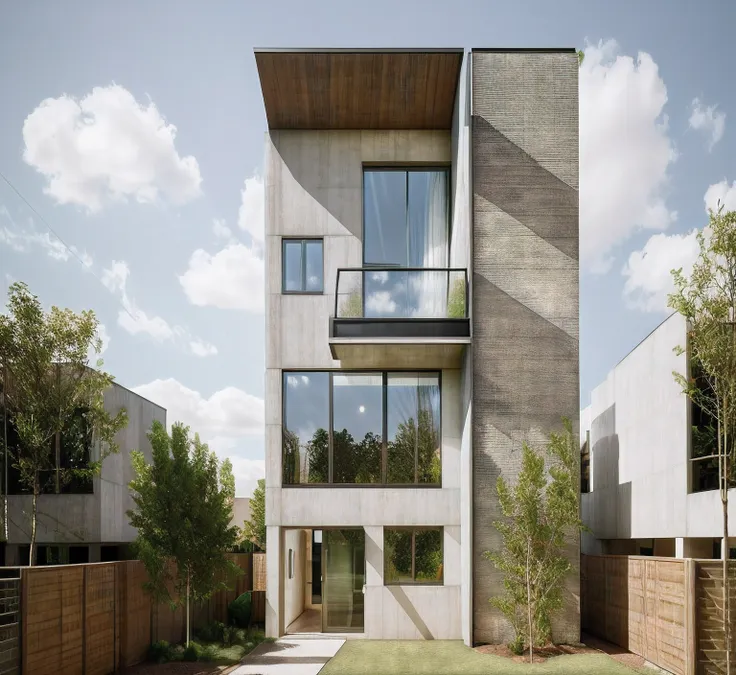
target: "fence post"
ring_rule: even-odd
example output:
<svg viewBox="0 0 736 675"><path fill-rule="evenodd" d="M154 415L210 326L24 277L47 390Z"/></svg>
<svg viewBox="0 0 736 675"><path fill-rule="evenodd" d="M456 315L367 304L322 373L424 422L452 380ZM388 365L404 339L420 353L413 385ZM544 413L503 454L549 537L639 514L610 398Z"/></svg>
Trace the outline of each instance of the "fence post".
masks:
<svg viewBox="0 0 736 675"><path fill-rule="evenodd" d="M696 675L697 659L697 624L696 615L697 611L696 590L697 569L695 560L688 558L685 561L685 625L686 643L685 647L686 651L686 675Z"/></svg>

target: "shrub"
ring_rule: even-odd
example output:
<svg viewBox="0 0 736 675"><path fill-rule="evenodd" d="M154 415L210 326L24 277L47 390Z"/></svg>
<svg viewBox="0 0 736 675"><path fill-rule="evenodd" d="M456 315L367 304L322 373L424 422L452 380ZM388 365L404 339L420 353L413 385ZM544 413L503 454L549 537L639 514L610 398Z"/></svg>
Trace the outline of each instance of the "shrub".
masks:
<svg viewBox="0 0 736 675"><path fill-rule="evenodd" d="M202 649L198 644L194 642L190 642L189 646L185 647L182 657L184 661L193 662L198 661L201 655Z"/></svg>
<svg viewBox="0 0 736 675"><path fill-rule="evenodd" d="M164 640L160 640L150 645L149 650L149 660L158 663L165 663L172 660L173 650L170 644Z"/></svg>
<svg viewBox="0 0 736 675"><path fill-rule="evenodd" d="M250 591L246 591L231 602L228 608L228 613L231 623L240 628L248 628L250 622L251 614L252 596Z"/></svg>
<svg viewBox="0 0 736 675"><path fill-rule="evenodd" d="M508 642L508 647L512 653L519 656L523 654L525 645L524 642L524 637L521 635L517 635L509 644Z"/></svg>
<svg viewBox="0 0 736 675"><path fill-rule="evenodd" d="M222 642L225 626L222 622L216 621L212 621L207 624L198 630L197 633L198 638L203 642Z"/></svg>
<svg viewBox="0 0 736 675"><path fill-rule="evenodd" d="M217 660L219 656L218 648L214 645L207 645L201 652L200 657L200 661L207 662L213 662Z"/></svg>

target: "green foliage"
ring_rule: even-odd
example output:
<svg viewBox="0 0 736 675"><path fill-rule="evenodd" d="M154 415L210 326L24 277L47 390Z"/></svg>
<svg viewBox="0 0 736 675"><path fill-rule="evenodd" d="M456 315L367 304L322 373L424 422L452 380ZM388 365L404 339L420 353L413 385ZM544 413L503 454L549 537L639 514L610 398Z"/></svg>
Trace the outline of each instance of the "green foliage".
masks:
<svg viewBox="0 0 736 675"><path fill-rule="evenodd" d="M254 543L262 552L266 550L265 500L265 479L259 479L256 487L250 500L250 519L244 522L243 535L244 540Z"/></svg>
<svg viewBox="0 0 736 675"><path fill-rule="evenodd" d="M173 659L174 651L171 645L166 640L160 640L150 645L148 655L149 660L155 663L165 663L170 661Z"/></svg>
<svg viewBox="0 0 736 675"><path fill-rule="evenodd" d="M562 593L565 578L572 566L564 554L565 543L577 531L584 529L579 514L579 453L570 420L564 419L564 432L551 434L544 453L524 443L522 454L522 467L515 485L510 485L500 476L497 483L498 498L505 520L494 523L504 542L500 551L484 553L504 575L504 595L490 599L491 603L503 613L515 631L514 645L528 646L532 657L533 648L547 643L551 636L551 620L554 613L560 610L563 602Z"/></svg>
<svg viewBox="0 0 736 675"><path fill-rule="evenodd" d="M211 644L204 647L200 655L200 660L204 662L212 663L218 660L220 656L219 650L215 644Z"/></svg>
<svg viewBox="0 0 736 675"><path fill-rule="evenodd" d="M217 621L213 621L208 623L196 632L197 637L203 642L221 642L223 639L223 632L226 625L221 622Z"/></svg>
<svg viewBox="0 0 736 675"><path fill-rule="evenodd" d="M448 299L447 314L448 318L464 318L466 315L466 283L464 278L456 278L452 283Z"/></svg>
<svg viewBox="0 0 736 675"><path fill-rule="evenodd" d="M348 295L345 301L341 304L338 316L342 318L359 318L363 316L363 308L361 292L355 291Z"/></svg>
<svg viewBox="0 0 736 675"><path fill-rule="evenodd" d="M585 55L583 50L577 50L576 52L578 59L579 66L582 66L584 59Z"/></svg>
<svg viewBox="0 0 736 675"><path fill-rule="evenodd" d="M524 653L525 647L524 639L522 635L517 634L512 641L508 643L508 647L512 653L518 656L522 655Z"/></svg>
<svg viewBox="0 0 736 675"><path fill-rule="evenodd" d="M195 662L199 660L203 650L198 644L194 642L190 642L185 648L182 655L182 660L189 662Z"/></svg>
<svg viewBox="0 0 736 675"><path fill-rule="evenodd" d="M89 352L101 353L102 343L97 334L98 322L93 311L75 312L54 307L45 313L37 296L33 295L25 284L16 282L8 290L7 313L0 315L0 357L6 414L17 433L17 447L7 449L14 467L18 470L21 484L33 495L31 514L31 565L35 559L37 496L47 487L44 476L59 477L59 488L75 478L88 480L99 473L104 459L119 450L114 437L128 422L124 408L112 415L105 409L103 395L113 382L113 377L101 370L102 361L89 365ZM70 467L56 473L55 439L62 433ZM97 439L95 456L88 456L91 437Z"/></svg>
<svg viewBox="0 0 736 675"><path fill-rule="evenodd" d="M250 625L252 605L252 595L250 591L246 591L239 596L228 605L228 616L231 622L236 626L242 628L246 628Z"/></svg>
<svg viewBox="0 0 736 675"><path fill-rule="evenodd" d="M136 478L129 484L136 508L128 513L131 525L137 529L136 549L147 570L150 580L146 587L157 601L165 601L173 606L206 599L218 590L227 588L241 571L226 555L236 545L239 528L230 525L235 489L231 466L227 459L221 463L195 433L193 441L189 436L189 429L180 423L174 423L170 437L161 422L155 421L148 436L152 447L153 464L148 464L141 452L131 453Z"/></svg>

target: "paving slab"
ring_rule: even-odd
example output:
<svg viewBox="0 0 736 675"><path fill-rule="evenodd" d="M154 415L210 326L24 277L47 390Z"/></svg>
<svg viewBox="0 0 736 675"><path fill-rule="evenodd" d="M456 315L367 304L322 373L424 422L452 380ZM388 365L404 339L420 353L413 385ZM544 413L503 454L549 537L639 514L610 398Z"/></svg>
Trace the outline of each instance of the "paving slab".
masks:
<svg viewBox="0 0 736 675"><path fill-rule="evenodd" d="M271 643L262 643L248 655L240 666L233 671L231 675L317 675L323 667L337 652L342 646L345 641L341 639L311 639L283 638Z"/></svg>

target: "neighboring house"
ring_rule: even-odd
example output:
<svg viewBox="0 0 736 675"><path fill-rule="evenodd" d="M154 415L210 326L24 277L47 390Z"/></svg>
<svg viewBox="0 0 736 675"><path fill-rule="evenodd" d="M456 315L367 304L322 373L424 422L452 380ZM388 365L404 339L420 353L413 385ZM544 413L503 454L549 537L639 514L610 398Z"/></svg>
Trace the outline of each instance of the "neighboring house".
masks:
<svg viewBox="0 0 736 675"><path fill-rule="evenodd" d="M703 413L683 394L672 373L689 373L686 353L678 355L672 350L686 344L686 323L681 315L673 314L652 332L610 372L605 381L592 391L591 404L580 413L580 433L583 454L582 517L591 532L582 536L582 552L592 554L637 554L678 557L719 558L726 547L722 547L722 509L718 488L717 460L706 458L717 451L711 446L693 443L693 427L702 431L706 422ZM729 520L736 518L736 494L731 490ZM736 538L730 540L731 557L735 557Z"/></svg>
<svg viewBox="0 0 736 675"><path fill-rule="evenodd" d="M566 415L578 425L578 59L573 50L393 50L255 50L268 124L265 182L266 336L266 410L267 634L274 637L293 632L358 633L368 638L462 639L467 643L508 641L513 631L488 599L502 592L502 577L482 554L501 545L492 522L501 515L495 489L498 475L513 479L519 472L522 440L541 443ZM556 640L579 641L578 540L569 549L575 572L568 579L564 610L553 626Z"/></svg>
<svg viewBox="0 0 736 675"><path fill-rule="evenodd" d="M235 497L233 505L233 515L231 525L237 526L242 531L244 524L245 521L250 519L250 498L246 497Z"/></svg>
<svg viewBox="0 0 736 675"><path fill-rule="evenodd" d="M39 495L37 527L38 564L97 562L124 559L129 555L128 546L135 538L136 532L129 522L126 512L134 506L128 487L133 475L130 454L132 450L141 450L148 460L152 461L152 451L147 435L155 419L166 425L166 410L118 384L114 383L104 394L104 406L113 415L123 408L127 411L129 424L116 435L119 452L104 459L100 475L87 482L75 480L57 490L52 476L45 494ZM8 541L5 547L5 566L28 564L31 523L30 516L32 498L18 481L17 470L8 465ZM60 461L65 466L63 434L60 439ZM93 453L97 450L93 444L89 450ZM12 436L8 443L13 446Z"/></svg>

